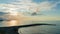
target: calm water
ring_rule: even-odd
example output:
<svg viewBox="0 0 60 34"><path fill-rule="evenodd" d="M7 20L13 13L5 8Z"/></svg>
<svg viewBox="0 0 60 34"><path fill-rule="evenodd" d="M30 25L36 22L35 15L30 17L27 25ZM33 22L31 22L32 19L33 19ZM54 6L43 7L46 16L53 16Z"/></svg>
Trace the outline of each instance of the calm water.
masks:
<svg viewBox="0 0 60 34"><path fill-rule="evenodd" d="M20 28L18 32L21 34L60 34L60 21L33 21L29 22L29 21L25 23L22 24L26 24L35 23L47 23L52 24L56 24L56 26L49 26L45 25L41 26L36 26L32 27ZM0 21L0 26L5 26L3 24L5 23L1 22Z"/></svg>

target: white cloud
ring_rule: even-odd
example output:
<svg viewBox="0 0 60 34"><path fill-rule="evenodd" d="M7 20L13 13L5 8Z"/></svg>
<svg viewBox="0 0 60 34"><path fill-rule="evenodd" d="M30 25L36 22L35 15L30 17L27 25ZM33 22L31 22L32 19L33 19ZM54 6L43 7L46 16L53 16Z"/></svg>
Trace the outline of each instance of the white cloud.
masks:
<svg viewBox="0 0 60 34"><path fill-rule="evenodd" d="M0 11L7 12L23 12L24 14L25 10L27 12L31 12L29 13L36 11L38 8L38 11L49 11L53 9L53 7L57 7L55 6L60 2L58 2L54 4L49 3L51 2L46 1L42 2L39 4L35 3L30 0L16 0L16 1L9 4L0 4Z"/></svg>
<svg viewBox="0 0 60 34"><path fill-rule="evenodd" d="M51 10L52 6L53 5L48 2L41 2L39 5L40 9L39 7L40 11L46 11Z"/></svg>
<svg viewBox="0 0 60 34"><path fill-rule="evenodd" d="M21 7L18 9L24 9L30 11L31 12L32 10L32 12L36 11L37 7L39 10L40 11L49 11L53 9L55 7L56 7L57 4L55 4L57 3L53 4L47 1L42 2L39 4L35 3L30 0L18 0L21 2L15 2L11 3L14 5L14 4L19 7ZM23 11L25 10L21 10ZM29 10L29 9L30 9L31 10Z"/></svg>
<svg viewBox="0 0 60 34"><path fill-rule="evenodd" d="M39 9L39 11L49 11L52 10L54 7L56 7L58 3L60 3L60 2L57 2L57 3L51 4L50 2L46 1L40 3L41 4L33 3L31 0L16 0L17 1L9 4L0 4L0 10L1 12L14 12L12 14L14 14L15 16L16 12L20 12L21 16L24 14L25 15L27 13L29 15L29 13L26 12L30 12L31 14L33 12L36 11L37 8ZM45 20L43 15L43 18L40 15L41 19ZM50 19L49 17L47 20ZM30 16L29 17L30 18ZM39 19L39 18L37 17ZM21 13L22 13L22 14ZM25 14L24 13L25 13ZM25 17L26 17L26 16ZM51 17L51 16L50 16ZM34 17L33 17L34 18ZM46 17L45 17L46 18ZM52 18L51 18L52 19ZM55 18L54 18L55 19ZM59 18L58 19L59 19Z"/></svg>
<svg viewBox="0 0 60 34"><path fill-rule="evenodd" d="M11 12L11 11L16 11L16 12L24 12L27 11L28 12L28 11L31 11L31 12L34 11L34 8L33 7L38 6L36 4L31 2L31 0L29 1L29 0L20 0L20 2L14 2L10 4L0 4L0 7L2 7L3 8L2 10L0 10L0 11L3 11L3 12ZM4 6L5 8L3 8ZM18 0L17 0L18 1ZM32 8L31 7L32 7Z"/></svg>

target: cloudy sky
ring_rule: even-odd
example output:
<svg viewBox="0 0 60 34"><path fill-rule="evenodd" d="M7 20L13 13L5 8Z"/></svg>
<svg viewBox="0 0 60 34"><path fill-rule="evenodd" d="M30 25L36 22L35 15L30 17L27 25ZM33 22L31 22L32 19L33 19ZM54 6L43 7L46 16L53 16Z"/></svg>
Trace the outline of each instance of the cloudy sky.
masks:
<svg viewBox="0 0 60 34"><path fill-rule="evenodd" d="M28 18L34 20L34 19L37 19L37 20L60 20L60 0L0 0L0 12L12 12L12 13L19 12L19 13L22 13L24 16L28 16L32 18ZM36 12L38 13L37 15L34 16L31 16L31 13ZM33 17L34 19L32 19ZM37 10L38 10L38 11ZM38 14L39 14L39 15ZM42 15L41 15L42 14ZM37 15L38 15L38 16Z"/></svg>

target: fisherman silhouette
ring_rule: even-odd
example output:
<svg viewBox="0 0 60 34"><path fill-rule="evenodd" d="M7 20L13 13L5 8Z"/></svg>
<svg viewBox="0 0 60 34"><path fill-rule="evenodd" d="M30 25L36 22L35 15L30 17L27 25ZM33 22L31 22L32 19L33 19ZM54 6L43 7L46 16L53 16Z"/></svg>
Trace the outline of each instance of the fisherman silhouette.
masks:
<svg viewBox="0 0 60 34"><path fill-rule="evenodd" d="M54 24L29 24L27 25L15 26L4 27L0 27L0 34L19 34L18 31L19 28L30 27L34 26L38 26L41 25L39 26L44 25L56 25Z"/></svg>

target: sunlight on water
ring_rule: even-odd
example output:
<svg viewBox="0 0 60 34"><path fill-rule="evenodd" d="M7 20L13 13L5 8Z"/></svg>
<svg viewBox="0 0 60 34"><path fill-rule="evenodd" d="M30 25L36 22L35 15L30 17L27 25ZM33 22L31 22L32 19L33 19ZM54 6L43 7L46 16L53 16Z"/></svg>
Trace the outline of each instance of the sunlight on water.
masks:
<svg viewBox="0 0 60 34"><path fill-rule="evenodd" d="M17 21L13 20L12 20L8 22L7 21L7 25L12 26L17 25Z"/></svg>
<svg viewBox="0 0 60 34"><path fill-rule="evenodd" d="M36 21L38 22L34 21L35 22L28 21L23 23L16 20L10 20L12 21L8 21L4 22L5 23L0 22L0 26L3 24L5 24L2 26L17 26L22 24L20 23L24 24L28 24L39 23L45 23L56 24L56 26L43 26L45 25L41 26L37 26L31 27L22 28L18 29L18 32L21 34L60 34L60 21L44 21L40 22L42 21Z"/></svg>
<svg viewBox="0 0 60 34"><path fill-rule="evenodd" d="M20 22L17 20L10 20L12 21L8 21L4 24L7 26L16 26L20 25Z"/></svg>

